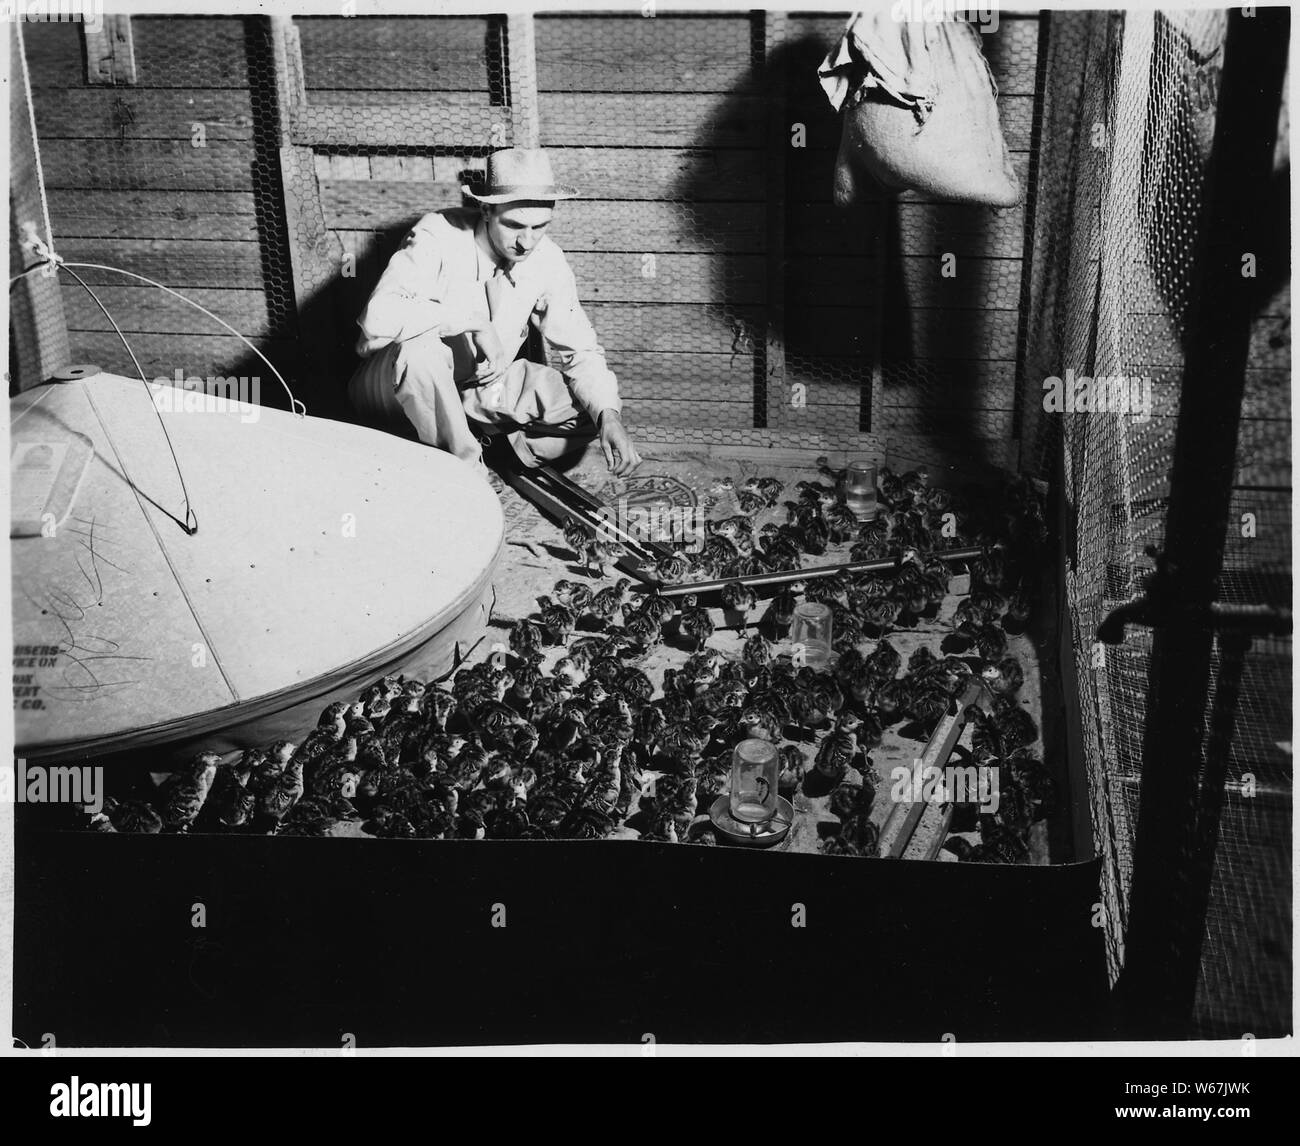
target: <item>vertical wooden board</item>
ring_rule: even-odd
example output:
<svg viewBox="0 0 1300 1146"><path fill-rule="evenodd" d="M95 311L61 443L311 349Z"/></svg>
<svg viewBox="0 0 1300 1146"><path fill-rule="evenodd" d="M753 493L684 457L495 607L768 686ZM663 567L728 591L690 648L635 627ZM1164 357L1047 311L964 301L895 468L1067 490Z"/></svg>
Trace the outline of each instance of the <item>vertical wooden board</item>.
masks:
<svg viewBox="0 0 1300 1146"><path fill-rule="evenodd" d="M348 329L340 320L339 288L344 252L338 237L326 226L321 206L316 155L311 149L291 143L294 110L306 102L304 70L298 30L291 17L279 16L271 18L272 42L280 136L279 159L290 260L303 361L314 388L303 400L313 400L317 413L330 414L343 412L346 377L338 364L346 360ZM365 178L369 177L369 161L361 157Z"/></svg>
<svg viewBox="0 0 1300 1146"><path fill-rule="evenodd" d="M781 427L783 414L788 410L785 347L786 300L785 293L785 267L787 220L787 167L790 139L786 122L786 93L779 80L767 83L767 155L766 172L767 312L763 353L757 364L754 382L754 428ZM767 79L768 62L774 54L783 50L788 36L786 13L765 11L754 14L754 21L760 21L763 32L763 58L760 66Z"/></svg>
<svg viewBox="0 0 1300 1146"><path fill-rule="evenodd" d="M97 27L83 23L87 84L114 86L136 84L137 78L131 19L129 15L101 15Z"/></svg>
<svg viewBox="0 0 1300 1146"><path fill-rule="evenodd" d="M246 53L247 18L240 16L135 16L130 17L137 86L158 89L199 87L217 89L247 90L251 86ZM33 87L79 89L86 83L81 23L51 21L25 24L31 47L30 60Z"/></svg>
<svg viewBox="0 0 1300 1146"><path fill-rule="evenodd" d="M509 14L506 25L506 45L508 92L514 146L532 148L540 144L540 125L534 17L530 12Z"/></svg>
<svg viewBox="0 0 1300 1146"><path fill-rule="evenodd" d="M23 391L48 379L54 372L70 363L70 352L65 315L57 277L41 269L18 281L9 292L10 320L17 373L16 388ZM37 264L39 256L22 245L33 231L50 242L41 203L40 175L31 128L30 106L22 80L25 65L22 45L26 38L16 26L10 42L10 212L10 275Z"/></svg>
<svg viewBox="0 0 1300 1146"><path fill-rule="evenodd" d="M861 426L864 432L881 433L877 426L884 404L884 357L886 306L888 299L888 287L883 283L875 295L872 321L875 335L868 406ZM882 267L891 253L897 260L903 251L901 240L891 245L887 222L893 219L897 232L902 230L905 213L901 206L882 201L867 208L873 213L876 224L872 230L873 240L869 256Z"/></svg>

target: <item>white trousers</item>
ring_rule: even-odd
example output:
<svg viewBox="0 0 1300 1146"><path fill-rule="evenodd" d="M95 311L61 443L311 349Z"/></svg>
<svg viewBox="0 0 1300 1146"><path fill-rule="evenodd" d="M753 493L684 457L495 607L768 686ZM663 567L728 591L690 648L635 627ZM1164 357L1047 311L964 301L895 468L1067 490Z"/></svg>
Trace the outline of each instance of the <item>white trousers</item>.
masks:
<svg viewBox="0 0 1300 1146"><path fill-rule="evenodd" d="M471 376L475 365L462 337L445 340L432 331L408 340L391 344L364 360L349 381L349 398L356 412L375 427L410 436L412 429L419 440L475 465L481 458L482 436L506 434L519 457L529 466L583 446L596 433L590 418L576 406L563 374L553 368L522 359L514 360L501 378L487 386L461 388L455 378Z"/></svg>

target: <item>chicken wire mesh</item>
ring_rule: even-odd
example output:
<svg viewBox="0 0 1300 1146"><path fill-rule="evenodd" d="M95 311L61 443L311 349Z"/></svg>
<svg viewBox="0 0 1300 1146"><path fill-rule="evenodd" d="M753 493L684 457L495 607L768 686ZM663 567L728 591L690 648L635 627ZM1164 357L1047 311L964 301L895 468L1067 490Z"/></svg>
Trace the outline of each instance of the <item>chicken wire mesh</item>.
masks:
<svg viewBox="0 0 1300 1146"><path fill-rule="evenodd" d="M836 208L830 194L842 119L827 101L816 70L845 29L845 12L666 11L640 4L596 14L297 17L132 17L130 61L90 62L77 25L29 24L25 42L54 241L63 257L118 265L186 292L246 334L295 385L313 413L348 417L344 385L355 364L356 319L386 262L422 213L463 206L461 184L482 179L488 153L505 146L538 144L550 150L557 175L583 193L557 211L552 234L569 256L582 296L641 434L649 441L827 448L923 438L1004 463L1013 460L1024 212L941 204L912 192ZM147 377L260 375L266 368L230 333L179 300L105 270L86 274L134 347ZM1000 92L1004 131L1023 184L1028 172L1039 18L1010 15L981 39ZM132 375L132 362L100 308L64 273L59 287L74 359ZM285 405L275 386L262 387L262 402ZM941 271L943 258L960 259L957 275Z"/></svg>
<svg viewBox="0 0 1300 1146"><path fill-rule="evenodd" d="M279 167L275 146L273 87L265 96L273 69L268 55L262 58L254 29L241 19L188 18L133 21L134 61L119 58L115 69L87 56L82 27L74 23L27 23L23 29L39 152L55 249L65 260L106 264L155 279L186 294L224 318L285 368L293 368L292 341L297 333L292 279L283 227ZM221 375L266 376L266 369L243 344L211 319L151 286L105 269L80 272L129 339L148 378ZM135 369L109 318L67 272L59 273L54 300L67 324L71 359L134 376ZM268 385L263 400L284 405ZM23 386L45 380L20 377Z"/></svg>
<svg viewBox="0 0 1300 1146"><path fill-rule="evenodd" d="M1122 970L1140 793L1152 643L1150 630L1130 626L1124 645L1103 646L1096 629L1112 610L1141 590L1153 563L1147 548L1162 550L1190 301L1197 282L1205 167L1212 139L1228 14L1201 12L1054 14L1050 24L1041 150L1031 191L1041 223L1033 244L1032 320L1025 374L1025 466L1048 474L1061 458L1073 538L1064 576L1082 694L1079 698L1096 848L1102 859L1108 960L1113 979ZM1290 640L1257 640L1246 656L1228 748L1227 787L1202 952L1193 1031L1203 1036L1230 1036L1285 1025L1290 1003ZM1258 279L1242 278L1257 303L1219 600L1288 607L1290 595L1289 356L1287 225L1280 222L1275 249L1258 252ZM1111 405L1072 401L1083 378L1125 381L1092 392L1106 394ZM1227 701L1221 637L1212 660L1211 696ZM1278 188L1286 194L1290 171L1279 163ZM1210 750L1215 720L1207 714L1204 746Z"/></svg>
<svg viewBox="0 0 1300 1146"><path fill-rule="evenodd" d="M552 234L566 252L640 438L650 443L831 447L917 440L1052 479L1061 465L1076 543L1065 581L1082 690L1079 700L1113 976L1122 966L1150 643L1144 630L1099 653L1092 637L1106 612L1139 588L1147 546L1161 546L1203 166L1211 137L1225 14L1008 13L980 40L997 84L1001 125L1026 201L1008 210L940 203L911 192L836 209L830 195L841 124L818 82L817 67L843 31L846 12L658 12L638 5L611 13L373 17L133 17L130 54L93 59L74 23L26 24L23 35L51 233L62 258L122 267L179 289L232 324L283 372L313 414L348 416L343 387L355 364L356 318L387 260L422 213L462 205L461 185L481 179L492 150L533 143L550 149L558 177L583 191L557 212ZM1280 1013L1290 988L1277 951L1289 952L1290 723L1290 641L1257 642L1247 658L1229 764L1229 795L1204 946L1199 1014L1205 1030L1241 1029L1251 1015ZM1241 441L1222 599L1258 603L1290 593L1288 270L1261 258L1260 303ZM267 378L266 366L237 338L181 301L109 271L82 271L132 345L147 378ZM64 276L15 299L44 329L67 324L69 359L133 376L136 369L106 316L80 286ZM1150 380L1150 418L1056 416L1043 409L1042 381L1069 371ZM284 407L278 386L262 384L259 401ZM44 378L13 362L18 386ZM42 224L37 202L13 222Z"/></svg>

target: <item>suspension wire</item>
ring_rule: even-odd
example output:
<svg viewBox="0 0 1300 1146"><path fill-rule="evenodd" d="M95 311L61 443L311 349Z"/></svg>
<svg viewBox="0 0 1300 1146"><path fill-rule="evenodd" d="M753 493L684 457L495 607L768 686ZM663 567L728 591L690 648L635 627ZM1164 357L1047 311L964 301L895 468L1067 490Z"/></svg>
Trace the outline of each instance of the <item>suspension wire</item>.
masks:
<svg viewBox="0 0 1300 1146"><path fill-rule="evenodd" d="M61 259L55 259L59 266L107 271L128 276L153 286L187 303L216 322L247 345L266 365L275 376L288 396L293 413L301 418L307 414L305 404L295 396L280 372L270 361L250 340L228 323L200 304L179 292L143 275L108 265L79 262L66 262Z"/></svg>
<svg viewBox="0 0 1300 1146"><path fill-rule="evenodd" d="M10 279L10 288L22 277L50 264L60 267L99 270L124 275L155 287L185 302L216 322L247 345L249 349L263 361L279 382L289 399L292 412L300 418L306 415L306 405L295 396L283 376L269 359L242 333L208 309L180 292L146 276L120 268L104 264L65 261L37 239L29 244L45 256L43 260Z"/></svg>
<svg viewBox="0 0 1300 1146"><path fill-rule="evenodd" d="M192 509L183 473L165 422L150 390L150 402L164 434L180 483L185 505L185 520L180 520L166 510L161 511L178 524L186 534L192 535L197 532L198 524L197 517ZM85 289L108 320L129 354L142 382L149 392L149 383L132 348L115 320L94 291L77 272L57 258L54 265L62 266ZM134 487L134 481L127 475Z"/></svg>
<svg viewBox="0 0 1300 1146"><path fill-rule="evenodd" d="M141 380L148 390L149 382L125 335L97 294L73 268L107 271L139 280L155 287L194 307L238 338L269 368L288 395L292 412L299 417L306 417L306 406L294 394L277 368L250 340L228 323L197 302L155 280L120 268L94 263L67 263L55 251L28 65L21 20L15 27L35 163L36 180L39 193L44 234L33 233L22 245L34 251L40 257L37 263L9 279L9 289L32 272L50 266L65 269L87 292L107 319L128 353ZM166 511L161 510L191 536L198 530L197 517L192 508L183 473L165 422L151 394L151 402L167 443L180 483L185 505L185 520L181 520Z"/></svg>
<svg viewBox="0 0 1300 1146"><path fill-rule="evenodd" d="M22 20L16 20L14 26L21 67L22 76L35 161L37 184L39 192L46 247L53 256L52 230L35 116L30 77L22 28Z"/></svg>

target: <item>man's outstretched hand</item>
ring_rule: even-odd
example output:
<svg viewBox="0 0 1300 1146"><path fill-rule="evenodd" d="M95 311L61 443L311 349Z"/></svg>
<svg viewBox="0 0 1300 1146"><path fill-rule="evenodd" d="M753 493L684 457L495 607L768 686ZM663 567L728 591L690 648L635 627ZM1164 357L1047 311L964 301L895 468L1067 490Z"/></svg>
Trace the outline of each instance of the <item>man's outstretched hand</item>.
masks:
<svg viewBox="0 0 1300 1146"><path fill-rule="evenodd" d="M615 476L622 477L631 473L641 462L641 458L621 421L620 415L612 410L607 410L602 413L599 423L599 439L611 473Z"/></svg>
<svg viewBox="0 0 1300 1146"><path fill-rule="evenodd" d="M504 373L510 364L498 335L490 323L485 321L470 329L479 357L475 375L469 380L476 386L485 385L498 380Z"/></svg>

